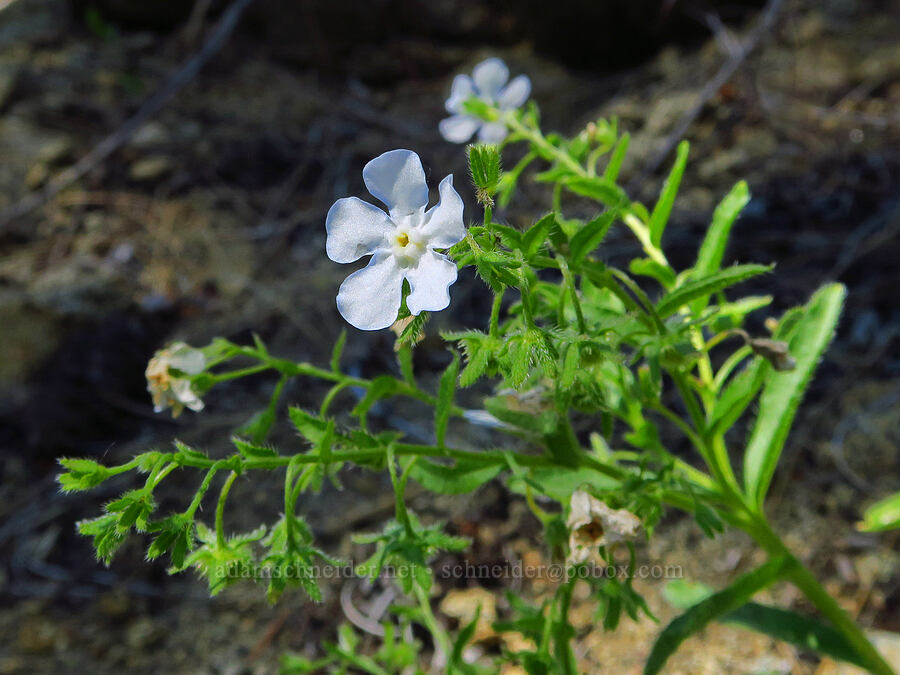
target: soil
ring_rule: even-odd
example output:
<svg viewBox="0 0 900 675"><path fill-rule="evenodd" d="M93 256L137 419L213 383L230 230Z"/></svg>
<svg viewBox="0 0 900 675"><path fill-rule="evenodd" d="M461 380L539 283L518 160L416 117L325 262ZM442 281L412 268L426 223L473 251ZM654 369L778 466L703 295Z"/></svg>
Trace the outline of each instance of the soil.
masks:
<svg viewBox="0 0 900 675"><path fill-rule="evenodd" d="M433 186L447 173L465 176L464 154L436 133L450 79L490 54L504 57L513 72L530 74L546 126L572 134L593 118L615 115L633 137L624 175L635 196L650 200L672 158L655 171L644 170L729 53L729 39L745 33L753 12L717 10L732 23L700 40L719 14L698 12L691 30L654 33L652 48L621 59L593 60L515 30L537 10L506 7L501 29L473 3L437 3L421 24L410 23L374 58L376 37L357 48L345 45L335 68L325 68L322 52L298 56L288 35L264 29L272 15L256 14L182 92L113 156L46 206L0 231L0 673L272 673L286 650L313 656L344 620L340 582L329 583L319 606L296 592L271 608L259 588L239 585L210 600L203 583L188 575L168 577L164 563L144 563L141 542L131 541L108 569L99 564L73 526L127 486L123 481L86 495L62 496L54 481L57 456L94 456L113 463L175 438L223 454L230 431L263 405L273 382L264 375L213 391L202 414L170 418L153 414L142 373L153 351L174 338L202 345L217 334L245 342L257 331L276 354L323 363L343 325L332 299L347 270L324 257L324 215L335 198L362 193L361 166L387 148L410 147L420 153ZM900 307L895 300L900 248L900 4L895 0L786 0L770 34L703 108L689 130L691 160L666 238L670 261L689 265L717 200L739 179L748 180L754 197L737 226L728 256L733 261L777 262L777 271L749 288L774 295L773 314L803 301L818 286L836 278L849 286L849 298L836 341L822 363L788 443L768 504L777 528L854 616L900 661L900 559L896 534L862 535L853 528L867 504L900 488ZM198 46L198 31L177 19L161 33L117 25L57 0L0 3L0 210L41 185L121 124ZM545 562L538 524L518 497L491 483L468 500L412 496L412 508L474 539L472 552L440 563ZM666 667L670 673L837 673L844 667L736 628L716 624L688 642ZM762 560L748 539L733 531L707 540L693 522L672 513L640 553L647 563L680 566L685 577L720 587ZM658 621L625 622L612 634L597 626L583 588L572 607L583 671L639 673L655 636L675 613L662 597L663 580L639 582ZM359 560L364 551L350 542L347 532L374 530L391 512L391 495L381 476L348 470L341 493L329 487L302 504L324 549ZM498 617L508 612L503 589L537 600L550 589L547 581L456 580L436 590L435 606L449 626L490 594ZM239 531L277 514L278 477L236 485L231 527ZM389 336L351 332L344 364L367 376L395 368ZM471 274L462 274L450 307L430 325L461 328L485 317L490 303ZM438 338L419 346L416 366L429 383L448 358ZM502 218L521 225L540 214L543 202L524 193ZM434 43L422 39L450 6L459 6L465 30L444 31ZM622 231L605 244L604 258L621 264L636 250ZM311 406L321 399L322 389L305 382L286 391L284 401ZM391 586L349 583L357 607L374 602ZM811 612L791 587L777 585L764 600ZM476 651L483 656L514 645L484 627ZM173 475L169 499L194 486L197 475ZM460 443L478 441L462 427L453 431ZM385 423L396 423L402 411L387 409ZM274 440L288 448L295 440L285 432Z"/></svg>

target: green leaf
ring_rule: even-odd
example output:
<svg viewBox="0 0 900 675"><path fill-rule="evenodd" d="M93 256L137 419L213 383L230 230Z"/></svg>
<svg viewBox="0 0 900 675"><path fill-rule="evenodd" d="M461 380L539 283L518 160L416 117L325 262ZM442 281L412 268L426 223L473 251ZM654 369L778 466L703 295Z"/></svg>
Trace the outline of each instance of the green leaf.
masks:
<svg viewBox="0 0 900 675"><path fill-rule="evenodd" d="M724 433L736 422L755 398L764 383L767 374L771 367L765 359L759 358L753 361L739 373L730 379L716 401L709 419L709 426L713 433Z"/></svg>
<svg viewBox="0 0 900 675"><path fill-rule="evenodd" d="M854 664L865 669L866 663L842 634L829 626L813 619L788 610L749 602L718 619L723 623L732 623L806 649ZM670 604L680 609L686 609L703 601L714 593L713 589L700 582L691 582L683 580L674 580L664 587L664 596Z"/></svg>
<svg viewBox="0 0 900 675"><path fill-rule="evenodd" d="M669 267L665 266L654 260L647 258L634 258L629 265L629 270L632 274L650 277L657 281L663 288L667 289L672 287L676 282L676 276L673 270Z"/></svg>
<svg viewBox="0 0 900 675"><path fill-rule="evenodd" d="M119 514L109 513L93 519L77 521L76 527L79 533L93 538L92 542L98 559L109 565L116 551L124 541L128 531L121 531L118 527Z"/></svg>
<svg viewBox="0 0 900 675"><path fill-rule="evenodd" d="M173 443L177 450L180 457L188 460L207 460L209 456L205 453L195 449L177 439L173 441Z"/></svg>
<svg viewBox="0 0 900 675"><path fill-rule="evenodd" d="M599 215L587 223L574 234L570 241L570 265L576 268L583 258L600 246L615 219L617 212L610 210Z"/></svg>
<svg viewBox="0 0 900 675"><path fill-rule="evenodd" d="M865 658L861 657L851 643L839 632L833 628L813 619L788 610L766 606L750 602L727 615L720 620L727 623L733 623L780 640L853 664L865 669L869 664Z"/></svg>
<svg viewBox="0 0 900 675"><path fill-rule="evenodd" d="M504 466L500 464L490 464L479 462L466 462L458 461L453 465L439 464L423 458L416 462L410 470L410 476L429 491L441 494L463 494L472 492L494 478L503 470Z"/></svg>
<svg viewBox="0 0 900 675"><path fill-rule="evenodd" d="M677 579L667 583L663 590L663 596L668 603L677 609L686 610L711 596L716 591L702 582L690 581L683 579Z"/></svg>
<svg viewBox="0 0 900 675"><path fill-rule="evenodd" d="M732 226L742 210L750 200L749 190L746 182L739 181L719 204L714 211L712 222L699 251L691 276L698 279L706 277L719 271ZM691 306L695 315L701 312L709 299L699 299Z"/></svg>
<svg viewBox="0 0 900 675"><path fill-rule="evenodd" d="M239 452L245 457L249 459L268 457L275 457L278 455L277 451L273 448L248 442L234 435L231 440Z"/></svg>
<svg viewBox="0 0 900 675"><path fill-rule="evenodd" d="M614 479L588 467L572 468L558 467L533 467L526 473L518 475L510 475L506 481L511 490L523 494L527 485L552 498L563 503L568 503L572 493L581 488L587 486L599 491L620 488L621 484Z"/></svg>
<svg viewBox="0 0 900 675"><path fill-rule="evenodd" d="M68 471L57 476L57 480L63 492L72 492L90 489L102 483L112 475L108 468L92 460L75 458L60 458L58 463Z"/></svg>
<svg viewBox="0 0 900 675"><path fill-rule="evenodd" d="M500 239L504 246L512 250L518 249L522 249L522 232L512 227L494 222L491 227L495 234L499 235Z"/></svg>
<svg viewBox="0 0 900 675"><path fill-rule="evenodd" d="M702 279L690 280L661 299L656 307L657 313L663 318L670 316L684 306L699 298L707 298L713 294L771 270L773 266L756 264L745 264L732 266Z"/></svg>
<svg viewBox="0 0 900 675"><path fill-rule="evenodd" d="M651 242L659 248L663 233L669 218L686 165L690 148L688 141L681 141L677 149L677 157L668 177L665 182L660 196L650 216L649 227Z"/></svg>
<svg viewBox="0 0 900 675"><path fill-rule="evenodd" d="M347 335L346 330L342 330L333 348L330 361L331 370L336 373L340 373L340 361L346 341Z"/></svg>
<svg viewBox="0 0 900 675"><path fill-rule="evenodd" d="M454 673L463 671L468 667L463 658L463 653L466 646L472 638L475 633L476 628L481 615L482 608L480 603L472 620L461 629L454 643L448 660L447 669L447 673Z"/></svg>
<svg viewBox="0 0 900 675"><path fill-rule="evenodd" d="M619 139L611 156L608 164L604 172L604 179L611 183L616 183L623 162L626 155L631 136L626 132Z"/></svg>
<svg viewBox="0 0 900 675"><path fill-rule="evenodd" d="M744 455L744 483L747 494L761 507L800 402L818 363L833 337L847 290L841 284L831 284L817 291L808 303L802 316L794 326L789 342L789 352L797 362L793 371L778 372L770 369L759 403L759 412Z"/></svg>
<svg viewBox="0 0 900 675"><path fill-rule="evenodd" d="M380 400L389 397L395 393L399 384L395 378L390 376L378 376L372 380L367 390L365 395L356 405L352 411L353 415L359 417L365 417L371 408Z"/></svg>
<svg viewBox="0 0 900 675"><path fill-rule="evenodd" d="M628 197L622 188L602 177L589 178L585 177L572 177L565 180L564 184L567 189L577 194L597 201L611 208L618 208L628 203Z"/></svg>
<svg viewBox="0 0 900 675"><path fill-rule="evenodd" d="M459 371L459 354L454 352L452 361L440 378L439 388L435 413L435 430L438 447L444 447L444 440L453 402Z"/></svg>
<svg viewBox="0 0 900 675"><path fill-rule="evenodd" d="M712 621L716 620L742 606L757 592L778 580L793 563L789 558L779 557L771 560L759 568L740 577L729 587L712 595L693 606L683 614L672 621L657 638L644 669L644 675L653 675L660 672L667 659L675 652L683 641L700 631Z"/></svg>
<svg viewBox="0 0 900 675"><path fill-rule="evenodd" d="M499 395L485 399L484 406L492 415L503 422L539 434L551 433L556 427L558 420L558 414L554 409L538 410L523 407L515 395Z"/></svg>
<svg viewBox="0 0 900 675"><path fill-rule="evenodd" d="M301 435L314 445L318 445L326 435L327 431L327 423L323 420L297 407L289 407L289 417L296 428Z"/></svg>
<svg viewBox="0 0 900 675"><path fill-rule="evenodd" d="M541 218L524 233L522 237L522 245L525 256L529 258L537 253L547 238L551 228L556 224L555 213L549 213Z"/></svg>
<svg viewBox="0 0 900 675"><path fill-rule="evenodd" d="M890 530L900 528L900 492L878 502L867 509L865 513L863 522L858 526L861 530L869 532L877 532Z"/></svg>

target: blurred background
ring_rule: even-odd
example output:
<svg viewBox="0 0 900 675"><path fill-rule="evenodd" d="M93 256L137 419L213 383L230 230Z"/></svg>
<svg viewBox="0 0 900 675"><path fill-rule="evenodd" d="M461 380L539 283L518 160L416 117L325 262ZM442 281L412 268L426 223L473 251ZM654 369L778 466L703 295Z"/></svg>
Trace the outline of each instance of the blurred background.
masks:
<svg viewBox="0 0 900 675"><path fill-rule="evenodd" d="M365 194L360 169L384 150L405 147L420 153L431 185L454 172L471 220L479 213L465 182L464 148L444 142L436 131L452 76L495 54L529 78L546 127L572 135L594 118L615 116L633 138L623 174L633 198L651 200L671 162L670 147L683 134L693 142L690 162L666 237L673 264L691 262L715 204L739 178L748 180L754 197L737 224L729 259L777 263L777 271L748 290L774 294L773 314L804 301L821 283L840 279L851 291L839 333L802 408L772 492L775 521L793 547L866 626L900 632L900 562L895 535L863 536L852 529L865 504L900 487L900 305L900 3L896 0L610 0L604 1L463 0L0 0L0 673L76 672L269 673L285 649L314 655L318 641L331 638L350 601L364 604L386 589L330 587L321 606L293 593L269 608L260 588L235 588L213 600L190 574L169 578L163 561L146 564L138 541L127 545L109 569L94 561L89 543L73 527L128 485L120 482L87 495L61 496L54 480L57 456L90 456L114 463L177 438L215 453L225 453L229 432L264 405L274 381L262 375L213 391L202 415L154 415L142 372L154 351L175 338L202 345L218 334L242 342L258 331L274 353L322 363L344 325L333 306L337 287L350 269L324 257L324 216L336 197ZM471 563L541 558L540 525L499 485L488 485L468 500L412 499L413 506L474 540ZM715 625L671 660L671 672L845 672L762 637ZM642 554L650 561L684 565L685 575L718 586L756 560L749 540L732 533L707 541L691 522L672 514ZM374 529L391 513L392 496L377 476L350 471L343 494L329 488L303 505L324 549L355 558L347 531ZM639 672L659 625L626 623L612 636L595 627L586 597L575 604L583 657L600 671ZM395 368L391 334L351 331L345 365L367 376ZM462 273L450 307L429 326L462 328L484 320L490 303L471 273ZM232 529L273 520L278 510L278 479L269 495L265 481L236 487ZM483 589L464 581L441 590L441 608L451 622L484 601ZM521 227L546 209L543 194L524 188L502 219ZM427 382L449 360L440 340L433 336L417 350L417 367ZM636 251L627 235L613 232L600 255L619 265ZM307 382L285 393L286 403L314 406L322 392ZM670 616L657 581L644 584L649 604L663 622ZM172 509L199 478L179 474L172 478ZM791 588L777 588L774 599L785 606L800 603ZM488 633L483 649L513 648ZM500 582L492 590L497 615L504 611ZM128 118L146 113L148 119L132 131ZM540 581L517 591L538 598ZM78 181L62 173L80 161ZM408 434L429 434L409 423ZM283 448L297 442L285 431Z"/></svg>

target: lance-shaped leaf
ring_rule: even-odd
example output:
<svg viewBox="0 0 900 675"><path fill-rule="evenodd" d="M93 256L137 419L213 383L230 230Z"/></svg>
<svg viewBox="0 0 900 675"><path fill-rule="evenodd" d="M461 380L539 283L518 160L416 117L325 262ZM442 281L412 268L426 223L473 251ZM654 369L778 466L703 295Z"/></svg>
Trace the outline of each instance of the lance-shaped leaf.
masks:
<svg viewBox="0 0 900 675"><path fill-rule="evenodd" d="M704 278L689 281L672 292L665 295L656 306L657 312L663 319L673 314L681 307L686 305L699 298L708 298L713 294L758 275L769 271L773 268L769 265L750 264L732 266Z"/></svg>
<svg viewBox="0 0 900 675"><path fill-rule="evenodd" d="M863 522L858 526L860 530L871 532L877 532L890 530L900 528L900 492L878 502L867 509L865 513Z"/></svg>
<svg viewBox="0 0 900 675"><path fill-rule="evenodd" d="M740 577L729 587L713 594L695 605L671 622L658 637L645 666L644 675L654 675L660 672L667 659L677 650L681 643L701 630L711 622L720 618L744 605L755 593L776 581L795 563L788 558L780 557L771 560L759 568Z"/></svg>
<svg viewBox="0 0 900 675"><path fill-rule="evenodd" d="M651 241L655 246L659 246L674 203L687 162L690 148L688 141L683 141L678 145L676 160L670 173L664 184L663 189L650 217L649 227Z"/></svg>
<svg viewBox="0 0 900 675"><path fill-rule="evenodd" d="M770 370L759 403L759 412L744 455L744 483L746 492L761 507L799 404L817 365L834 334L846 292L841 284L832 284L822 288L813 296L795 325L789 340L789 352L796 362L795 370L782 372Z"/></svg>
<svg viewBox="0 0 900 675"><path fill-rule="evenodd" d="M702 278L719 271L732 226L741 211L749 201L750 197L748 186L745 181L739 181L719 204L714 212L712 223L706 235L699 251L697 261L691 274L695 278ZM708 299L700 298L691 305L695 315L701 312L707 304Z"/></svg>

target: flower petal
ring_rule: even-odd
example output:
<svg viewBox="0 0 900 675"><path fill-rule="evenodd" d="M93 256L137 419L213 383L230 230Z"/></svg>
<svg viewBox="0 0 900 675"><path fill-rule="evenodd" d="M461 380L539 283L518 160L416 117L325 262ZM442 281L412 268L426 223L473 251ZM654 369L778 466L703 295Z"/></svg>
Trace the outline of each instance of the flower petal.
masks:
<svg viewBox="0 0 900 675"><path fill-rule="evenodd" d="M403 274L389 250L380 250L375 253L366 267L348 276L341 285L336 301L339 312L348 323L361 330L377 330L388 327L396 320L400 305Z"/></svg>
<svg viewBox="0 0 900 675"><path fill-rule="evenodd" d="M384 153L368 162L363 169L363 178L369 192L387 206L392 216L402 217L423 210L428 204L428 189L421 161L416 153L408 150L399 149Z"/></svg>
<svg viewBox="0 0 900 675"><path fill-rule="evenodd" d="M481 121L474 117L466 114L458 114L444 119L439 122L439 132L445 140L455 143L464 143L468 141L479 127Z"/></svg>
<svg viewBox="0 0 900 675"><path fill-rule="evenodd" d="M426 212L421 231L425 238L428 246L434 248L447 248L462 240L465 236L465 225L463 219L464 204L461 198L453 186L453 176L449 175L441 181L439 186L440 202Z"/></svg>
<svg viewBox="0 0 900 675"><path fill-rule="evenodd" d="M410 283L411 291L406 300L408 309L414 316L423 311L438 311L447 307L450 301L449 288L457 279L457 266L445 256L429 250L420 258L417 267L406 271L406 277Z"/></svg>
<svg viewBox="0 0 900 675"><path fill-rule="evenodd" d="M515 109L521 106L527 101L531 91L531 83L529 78L525 75L519 75L510 82L498 95L498 106L502 109Z"/></svg>
<svg viewBox="0 0 900 675"><path fill-rule="evenodd" d="M325 224L327 233L326 246L326 253L331 260L340 263L351 263L385 245L385 235L395 228L385 211L354 196L337 200L328 211Z"/></svg>
<svg viewBox="0 0 900 675"><path fill-rule="evenodd" d="M484 123L479 130L478 137L482 143L496 144L502 143L508 133L506 126L502 123L498 122Z"/></svg>
<svg viewBox="0 0 900 675"><path fill-rule="evenodd" d="M451 86L450 96L445 102L445 107L448 113L457 113L462 111L462 104L469 98L477 95L474 82L470 76L462 74L455 76Z"/></svg>
<svg viewBox="0 0 900 675"><path fill-rule="evenodd" d="M169 348L172 354L169 360L169 366L181 371L189 375L193 375L198 374L204 371L206 367L206 360L203 352L184 343L176 343Z"/></svg>
<svg viewBox="0 0 900 675"><path fill-rule="evenodd" d="M495 102L503 86L508 81L509 75L508 68L500 58L492 57L478 64L473 70L472 78L480 95Z"/></svg>

